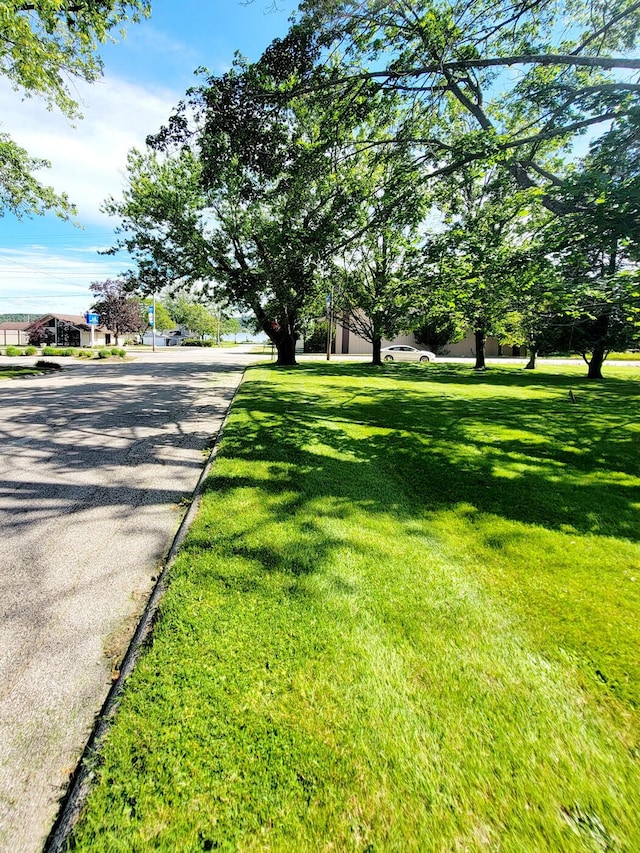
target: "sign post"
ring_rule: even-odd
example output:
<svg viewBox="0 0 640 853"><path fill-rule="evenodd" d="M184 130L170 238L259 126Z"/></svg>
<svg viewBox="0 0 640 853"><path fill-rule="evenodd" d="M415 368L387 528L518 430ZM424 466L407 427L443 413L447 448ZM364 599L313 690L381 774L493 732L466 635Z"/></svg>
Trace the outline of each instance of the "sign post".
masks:
<svg viewBox="0 0 640 853"><path fill-rule="evenodd" d="M87 312L86 317L86 321L90 328L90 346L93 347L95 342L95 328L99 323L99 314L92 312Z"/></svg>
<svg viewBox="0 0 640 853"><path fill-rule="evenodd" d="M156 350L156 342L155 335L156 337L155 322L155 293L154 291L152 305L148 306L147 313L148 311L148 321L151 326L152 336L152 351L155 352Z"/></svg>

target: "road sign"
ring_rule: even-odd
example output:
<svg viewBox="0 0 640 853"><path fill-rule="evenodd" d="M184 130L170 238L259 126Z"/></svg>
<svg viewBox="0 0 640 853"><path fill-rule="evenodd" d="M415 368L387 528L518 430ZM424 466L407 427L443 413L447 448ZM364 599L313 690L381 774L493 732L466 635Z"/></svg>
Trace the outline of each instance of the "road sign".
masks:
<svg viewBox="0 0 640 853"><path fill-rule="evenodd" d="M86 321L88 325L95 326L99 325L99 313L90 313L90 312L86 314Z"/></svg>

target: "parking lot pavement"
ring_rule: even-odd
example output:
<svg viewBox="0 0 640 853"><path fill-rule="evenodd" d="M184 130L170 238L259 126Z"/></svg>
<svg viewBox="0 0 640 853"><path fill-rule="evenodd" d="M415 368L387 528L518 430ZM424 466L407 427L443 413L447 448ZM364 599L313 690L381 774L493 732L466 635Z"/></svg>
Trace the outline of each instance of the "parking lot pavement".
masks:
<svg viewBox="0 0 640 853"><path fill-rule="evenodd" d="M0 850L23 853L40 850L58 810L59 802L111 684L112 667L124 650L184 511L185 497L192 493L206 459L202 451L219 429L245 365L256 357L233 350L180 350L145 354L130 362L77 362L59 374L0 382L0 802Z"/></svg>

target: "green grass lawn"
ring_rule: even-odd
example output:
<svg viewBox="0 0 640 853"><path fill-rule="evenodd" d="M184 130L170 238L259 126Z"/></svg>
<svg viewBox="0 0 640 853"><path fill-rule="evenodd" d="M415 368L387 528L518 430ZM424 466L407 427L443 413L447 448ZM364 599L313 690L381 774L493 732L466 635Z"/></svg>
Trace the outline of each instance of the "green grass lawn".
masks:
<svg viewBox="0 0 640 853"><path fill-rule="evenodd" d="M38 374L42 372L41 370L28 366L12 366L0 365L0 380L6 379L19 378L26 376Z"/></svg>
<svg viewBox="0 0 640 853"><path fill-rule="evenodd" d="M505 366L477 374L462 365L370 365L309 363L295 369L251 368L237 398L199 515L175 565L151 644L126 687L116 723L108 738L87 808L73 838L73 849L103 851L273 850L278 851L640 851L640 619L640 426L637 370L608 368L605 382L587 382L583 367L543 368L533 373Z"/></svg>

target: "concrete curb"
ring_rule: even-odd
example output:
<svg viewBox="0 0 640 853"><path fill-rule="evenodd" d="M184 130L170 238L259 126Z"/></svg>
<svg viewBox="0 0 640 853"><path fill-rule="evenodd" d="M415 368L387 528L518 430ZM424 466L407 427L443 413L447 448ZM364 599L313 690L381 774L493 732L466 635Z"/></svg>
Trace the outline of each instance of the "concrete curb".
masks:
<svg viewBox="0 0 640 853"><path fill-rule="evenodd" d="M43 848L43 853L62 853L84 806L95 777L95 765L103 742L117 711L118 703L128 677L133 670L142 650L152 631L159 605L166 589L168 573L199 509L203 487L217 455L219 444L228 420L230 410L244 377L245 369L232 397L210 453L194 489L190 505L178 528L161 570L122 662L118 678L113 683L103 704L63 799L58 814Z"/></svg>

